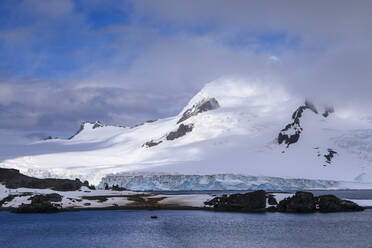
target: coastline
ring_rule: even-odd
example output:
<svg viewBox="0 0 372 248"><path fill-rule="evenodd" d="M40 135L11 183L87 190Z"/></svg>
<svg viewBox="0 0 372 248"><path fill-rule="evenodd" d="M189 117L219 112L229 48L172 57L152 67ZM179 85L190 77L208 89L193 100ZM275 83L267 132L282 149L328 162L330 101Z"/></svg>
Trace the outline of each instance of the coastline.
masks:
<svg viewBox="0 0 372 248"><path fill-rule="evenodd" d="M308 191L298 191L280 192L259 190L253 191L248 190L239 192L223 191L196 191L184 192L180 191L152 192L133 191L114 185L110 186L106 184L105 189L97 189L86 181L82 182L78 179L73 180L63 179L39 179L23 175L18 170L10 169L0 169L0 210L18 213L45 213L69 211L96 210L162 210L208 210L240 212L284 212L291 213L296 212L300 213L319 212L361 211L367 208L372 208L371 192L363 190L358 191L342 190L314 190L314 194Z"/></svg>
<svg viewBox="0 0 372 248"><path fill-rule="evenodd" d="M55 211L49 213L101 210L146 210L150 211L157 210L191 210L241 212L255 213L274 212L281 212L273 209L279 206L279 203L288 198L292 198L297 194L279 192L281 193L264 192L265 196L265 204L263 208L255 209L240 209L218 208L208 203L218 198L232 196L242 196L254 193L259 191L242 194L234 194L226 195L221 192L220 194L190 194L171 192L158 194L154 193L126 191L98 190L88 190L84 188L78 191L68 192L53 191L48 189L30 189L25 188L21 189L17 189L17 195L7 195L11 198L8 202L3 200L7 198L0 199L1 204L0 211L7 211L21 213L27 213L28 209L24 212L18 210L25 206L33 206L32 199L36 196L40 196L44 197L52 195L55 197L57 195L61 197L60 201L46 201L41 204L55 207ZM340 199L344 201L348 201L360 206L364 209L372 209L372 200L354 199ZM270 204L269 196L272 196L276 203ZM28 213L36 213L31 211ZM313 194L308 192L305 193Z"/></svg>

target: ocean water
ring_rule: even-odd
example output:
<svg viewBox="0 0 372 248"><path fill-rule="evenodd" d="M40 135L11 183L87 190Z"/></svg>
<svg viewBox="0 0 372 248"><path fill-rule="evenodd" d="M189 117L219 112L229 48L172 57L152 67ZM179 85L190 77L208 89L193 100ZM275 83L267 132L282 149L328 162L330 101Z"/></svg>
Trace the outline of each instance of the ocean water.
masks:
<svg viewBox="0 0 372 248"><path fill-rule="evenodd" d="M96 248L164 247L168 248L177 247L210 247L214 248L225 247L273 248L280 247L291 248L295 247L308 248L326 247L349 248L353 247L372 248L372 209L362 212L322 214L318 213L301 215L297 214L266 213L262 214L254 214L202 211L183 211L159 210L155 211L141 210L132 211L126 210L106 211L93 211L68 212L53 214L14 214L7 212L0 212L0 248L41 248L45 247L82 248ZM158 219L151 219L150 215L157 215Z"/></svg>

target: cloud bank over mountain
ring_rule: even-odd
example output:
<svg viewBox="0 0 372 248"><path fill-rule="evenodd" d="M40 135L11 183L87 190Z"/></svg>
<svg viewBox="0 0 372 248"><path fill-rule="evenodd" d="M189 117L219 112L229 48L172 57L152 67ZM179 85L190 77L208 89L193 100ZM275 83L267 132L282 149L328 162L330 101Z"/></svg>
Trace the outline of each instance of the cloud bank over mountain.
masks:
<svg viewBox="0 0 372 248"><path fill-rule="evenodd" d="M294 1L181 1L110 1L66 0L44 1L15 1L5 0L0 3L0 129L37 130L56 130L63 131L76 129L82 120L101 120L107 123L129 125L149 119L161 118L177 114L190 98L208 82L225 76L236 76L270 84L279 84L290 94L311 99L319 104L333 105L347 116L362 114L372 106L370 95L372 88L371 77L372 59L372 33L369 26L372 21L369 11L372 6L371 1L338 1L316 2Z"/></svg>

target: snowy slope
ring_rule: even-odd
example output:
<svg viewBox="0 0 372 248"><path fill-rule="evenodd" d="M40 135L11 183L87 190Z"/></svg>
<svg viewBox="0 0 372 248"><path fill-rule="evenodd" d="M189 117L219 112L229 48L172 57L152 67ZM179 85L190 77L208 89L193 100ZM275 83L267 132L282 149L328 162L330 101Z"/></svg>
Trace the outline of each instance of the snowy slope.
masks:
<svg viewBox="0 0 372 248"><path fill-rule="evenodd" d="M69 140L52 140L23 144L6 145L0 143L0 167L19 168L24 174L41 177L62 177L86 179L93 183L98 184L103 176L121 173L153 174L207 175L227 174L289 178L300 178L372 183L372 129L369 123L359 119L347 117L337 110L326 117L322 115L327 109L322 106L313 106L316 110L304 107L298 125L292 115L299 107L304 106L304 99L291 96L279 87L262 87L260 82L248 82L237 79L221 79L208 84L201 90L177 116L148 123L135 127L95 126L95 123L84 123L81 132ZM289 136L296 134L300 129L300 136L291 140L297 141L290 144L278 144L278 134L282 133Z"/></svg>

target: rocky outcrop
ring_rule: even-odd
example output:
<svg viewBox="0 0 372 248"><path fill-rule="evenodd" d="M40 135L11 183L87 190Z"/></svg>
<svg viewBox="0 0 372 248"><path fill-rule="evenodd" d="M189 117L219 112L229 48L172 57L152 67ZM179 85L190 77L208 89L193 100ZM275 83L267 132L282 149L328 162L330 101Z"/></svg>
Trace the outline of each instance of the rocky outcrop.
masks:
<svg viewBox="0 0 372 248"><path fill-rule="evenodd" d="M70 140L74 138L76 136L81 132L84 130L85 122L81 123L81 124L78 130L75 134L68 138Z"/></svg>
<svg viewBox="0 0 372 248"><path fill-rule="evenodd" d="M337 152L331 149L328 149L328 153L323 156L327 159L326 160L325 162L329 164L331 164L332 160L332 158L333 158L335 154L339 154Z"/></svg>
<svg viewBox="0 0 372 248"><path fill-rule="evenodd" d="M104 125L99 121L95 121L97 122L93 123L92 122L93 126L92 128L94 129L102 127L104 127Z"/></svg>
<svg viewBox="0 0 372 248"><path fill-rule="evenodd" d="M316 202L314 197L312 193L308 192L296 192L295 196L289 197L279 202L277 209L279 212L294 213L311 213L316 211Z"/></svg>
<svg viewBox="0 0 372 248"><path fill-rule="evenodd" d="M18 196L16 195L11 195L13 194L9 195L1 200L0 201L0 207L3 207L4 204L8 202L10 202L16 197Z"/></svg>
<svg viewBox="0 0 372 248"><path fill-rule="evenodd" d="M45 179L41 179L27 176L20 173L19 170L13 169L8 169L0 168L0 183L4 184L7 188L14 189L19 188L23 188L50 189L58 191L72 191L79 190L83 186L90 187L88 182L86 180L84 183L77 179L73 180L65 179L50 179L52 178Z"/></svg>
<svg viewBox="0 0 372 248"><path fill-rule="evenodd" d="M290 123L286 125L286 127L281 130L278 136L278 143L280 144L284 143L288 147L292 144L297 143L303 130L301 126L300 120L304 111L308 109L315 113L316 114L318 114L318 112L314 105L310 102L306 100L305 105L299 107L292 115L293 122Z"/></svg>
<svg viewBox="0 0 372 248"><path fill-rule="evenodd" d="M325 213L330 212L339 212L358 211L363 211L364 209L355 203L347 200L342 200L333 195L323 195L318 197L317 196L317 200L319 211Z"/></svg>
<svg viewBox="0 0 372 248"><path fill-rule="evenodd" d="M132 128L138 127L143 125L147 123L152 123L158 120L156 119L152 120L148 120L144 122L137 124L131 127Z"/></svg>
<svg viewBox="0 0 372 248"><path fill-rule="evenodd" d="M214 210L229 211L255 212L264 212L266 209L266 192L262 190L258 190L260 191L256 191L244 194L232 194L228 196L223 194L221 197L216 197L209 201L205 202L205 205L209 206L213 206Z"/></svg>
<svg viewBox="0 0 372 248"><path fill-rule="evenodd" d="M275 199L273 195L270 194L267 196L268 200L268 204L271 205L277 205L278 203L276 199Z"/></svg>
<svg viewBox="0 0 372 248"><path fill-rule="evenodd" d="M192 124L184 125L186 124L181 124L176 131L172 132L169 133L166 137L167 140L173 140L183 136L187 134L185 133L191 132L193 128L193 126Z"/></svg>
<svg viewBox="0 0 372 248"><path fill-rule="evenodd" d="M112 187L110 187L106 182L104 190L105 188L105 190L120 191L126 191L127 189L123 187L121 187L118 185L112 185Z"/></svg>
<svg viewBox="0 0 372 248"><path fill-rule="evenodd" d="M75 134L68 138L70 140L72 139L80 133L85 129L85 125L87 124L91 124L93 125L92 129L101 128L99 127L103 127L106 125L104 125L99 121L91 122L85 121L83 122L82 122L78 130Z"/></svg>
<svg viewBox="0 0 372 248"><path fill-rule="evenodd" d="M161 141L161 140L157 142L152 140L150 141L149 141L143 144L142 147L148 147L146 148L152 147L158 145L164 141Z"/></svg>
<svg viewBox="0 0 372 248"><path fill-rule="evenodd" d="M55 193L49 193L51 194L41 195L44 197L49 201L52 202L61 202L63 197L59 194Z"/></svg>
<svg viewBox="0 0 372 248"><path fill-rule="evenodd" d="M318 211L323 213L334 212L343 212L358 211L362 211L365 209L352 201L342 200L333 195L322 195L318 197L314 197L312 193L308 192L296 192L296 194L292 197L287 198L279 202L277 206L277 211L281 212L292 213L310 213Z"/></svg>
<svg viewBox="0 0 372 248"><path fill-rule="evenodd" d="M166 140L171 141L181 137L192 131L194 126L192 125L194 124L190 124L184 125L186 124L180 124L178 127L178 129L167 134L166 139ZM162 140L158 140L158 141L151 140L143 144L142 147L148 148L159 145L159 144L163 142Z"/></svg>
<svg viewBox="0 0 372 248"><path fill-rule="evenodd" d="M31 199L31 204L22 204L17 208L13 210L12 211L12 212L17 213L52 213L60 211L60 205L51 202L59 201L58 202L62 200L62 196L61 196L57 194L49 194L47 195L36 195L29 198L30 201Z"/></svg>
<svg viewBox="0 0 372 248"><path fill-rule="evenodd" d="M253 192L244 194L224 195L216 197L211 200L204 203L207 206L212 206L214 210L229 211L256 212L262 212L267 211L271 212L294 213L313 213L317 211L325 213L328 212L361 211L365 209L352 201L342 200L332 195L325 195L316 197L310 192L296 192L292 197L288 197L282 200L278 204L273 195L269 194L262 190ZM269 206L266 209L266 200Z"/></svg>
<svg viewBox="0 0 372 248"><path fill-rule="evenodd" d="M216 109L220 107L220 106L218 102L215 98L207 98L209 99L205 99L198 103L194 105L190 108L185 111L182 116L177 123L178 124L186 120L191 117L203 112Z"/></svg>

